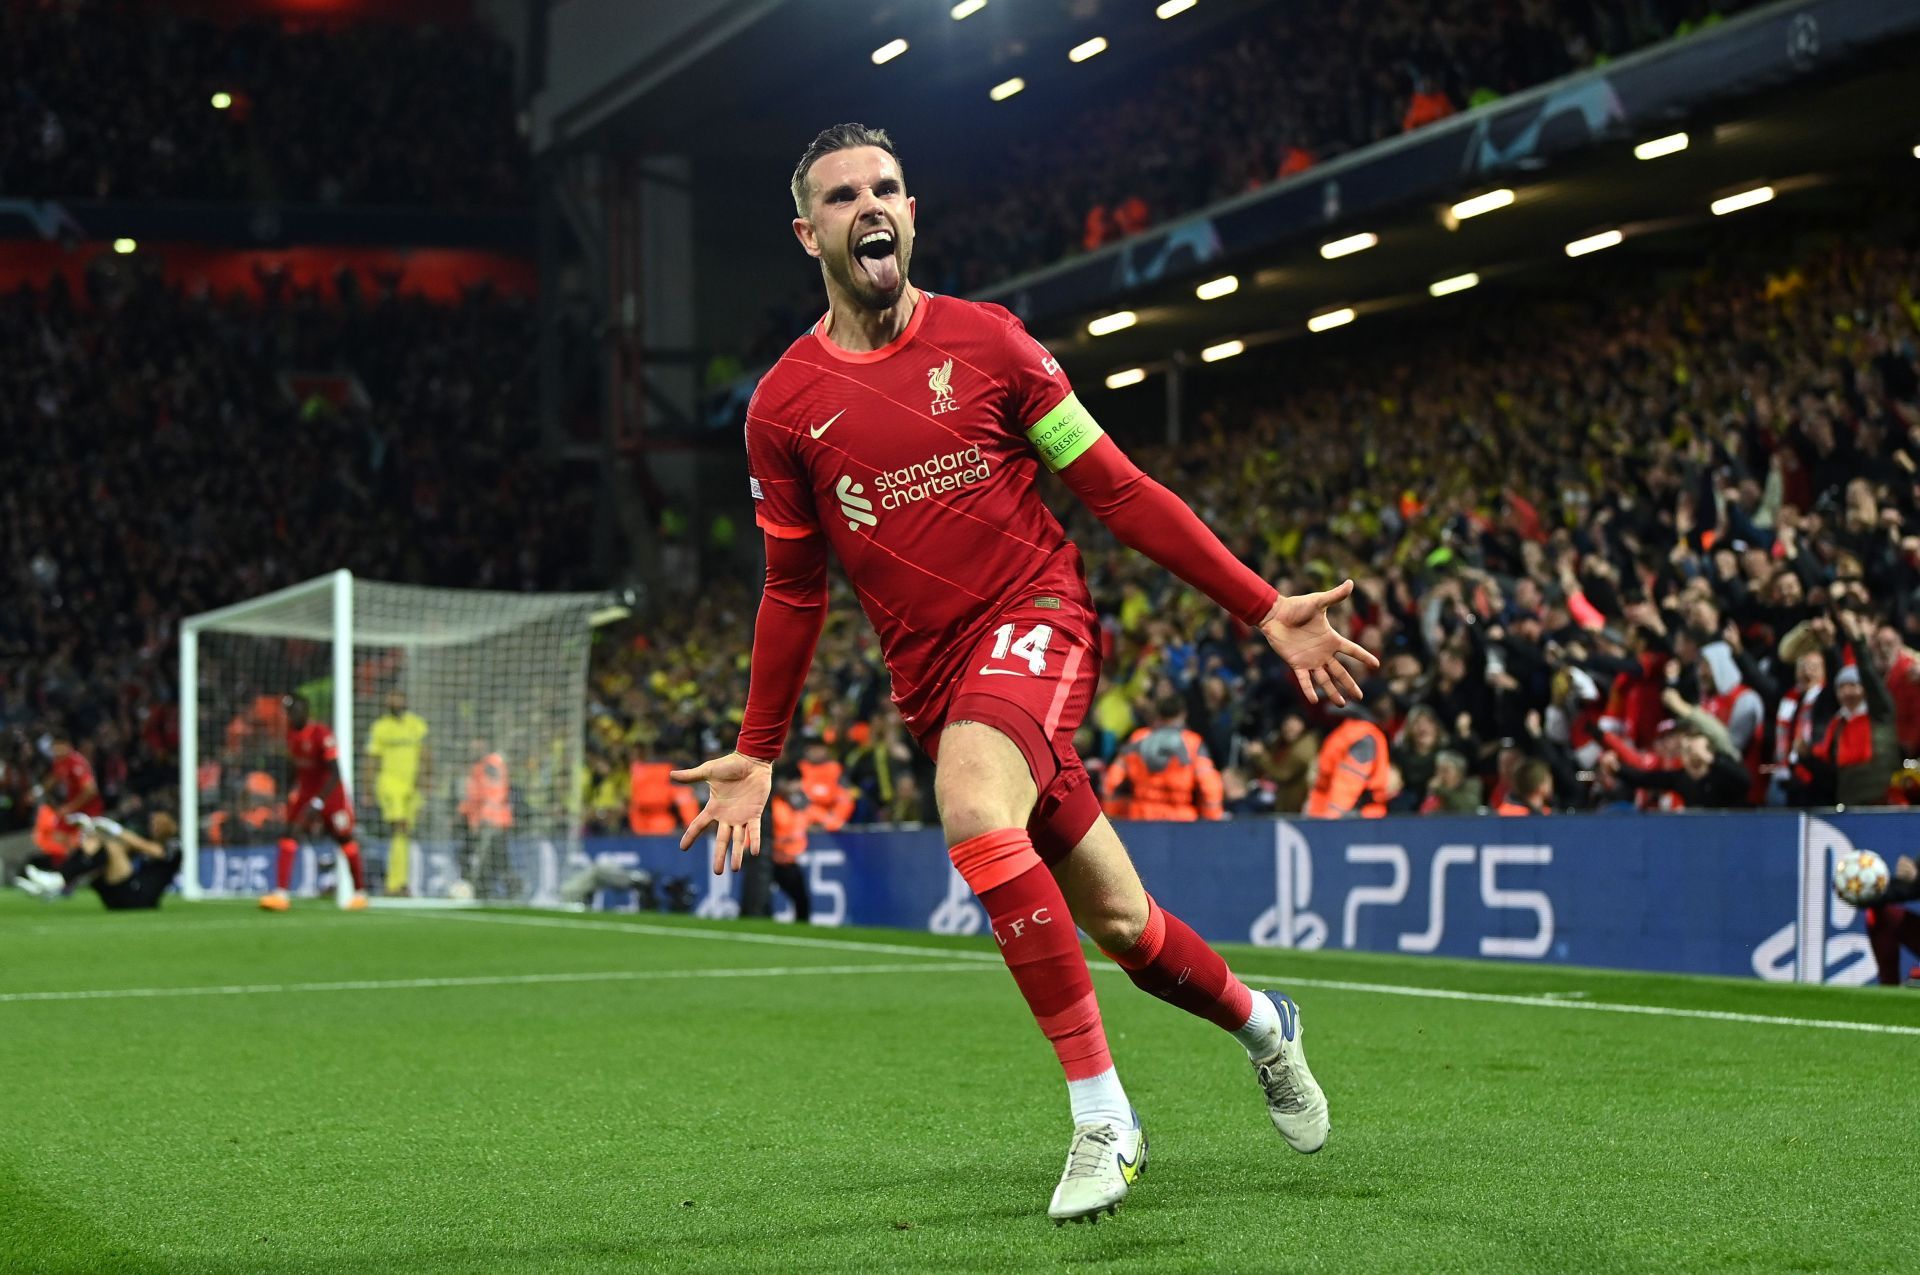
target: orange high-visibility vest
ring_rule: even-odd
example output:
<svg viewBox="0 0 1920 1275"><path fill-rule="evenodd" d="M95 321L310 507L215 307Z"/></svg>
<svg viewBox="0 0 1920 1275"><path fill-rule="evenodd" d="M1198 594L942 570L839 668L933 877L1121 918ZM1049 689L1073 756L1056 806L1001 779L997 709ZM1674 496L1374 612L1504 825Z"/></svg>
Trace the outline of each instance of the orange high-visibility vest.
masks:
<svg viewBox="0 0 1920 1275"><path fill-rule="evenodd" d="M1143 727L1135 731L1105 776L1104 787L1109 797L1116 797L1123 783L1131 789L1131 800L1124 804L1124 818L1188 822L1203 818L1212 820L1224 818L1222 780L1199 735L1195 731L1160 727Z"/></svg>
<svg viewBox="0 0 1920 1275"><path fill-rule="evenodd" d="M635 761L630 764L629 780L628 824L636 835L676 833L698 815L699 805L690 789L671 780L672 763L656 761Z"/></svg>
<svg viewBox="0 0 1920 1275"><path fill-rule="evenodd" d="M856 798L843 784L843 768L840 762L832 760L816 763L803 760L798 765L801 781L810 803L813 821L829 831L836 831L847 823L855 808Z"/></svg>
<svg viewBox="0 0 1920 1275"><path fill-rule="evenodd" d="M775 796L771 803L773 838L773 861L777 864L795 863L804 855L808 847L808 829L813 819L806 810L797 810L782 797Z"/></svg>
<svg viewBox="0 0 1920 1275"><path fill-rule="evenodd" d="M78 845L78 832L60 816L52 805L43 804L38 807L32 838L32 843L38 851L56 861L63 860L70 851Z"/></svg>
<svg viewBox="0 0 1920 1275"><path fill-rule="evenodd" d="M1340 818L1359 811L1372 818L1372 811L1385 812L1377 796L1385 790L1389 762L1387 737L1378 725L1362 719L1350 718L1342 722L1325 740L1318 757L1316 778L1303 813L1314 818Z"/></svg>
<svg viewBox="0 0 1920 1275"><path fill-rule="evenodd" d="M466 780L464 798L459 807L470 828L494 827L505 828L513 826L506 763L501 753L493 751L472 766Z"/></svg>

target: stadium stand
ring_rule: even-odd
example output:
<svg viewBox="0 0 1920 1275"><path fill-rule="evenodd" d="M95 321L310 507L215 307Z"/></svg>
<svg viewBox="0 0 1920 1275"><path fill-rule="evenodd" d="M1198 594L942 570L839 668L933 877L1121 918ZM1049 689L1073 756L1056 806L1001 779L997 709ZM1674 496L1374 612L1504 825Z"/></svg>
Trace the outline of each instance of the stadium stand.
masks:
<svg viewBox="0 0 1920 1275"><path fill-rule="evenodd" d="M1903 758L1920 750L1920 688L1906 644L1920 645L1920 538L1910 534L1920 498L1920 365L1913 209L1888 215L1902 230L1839 239L1811 249L1756 234L1726 241L1711 267L1687 278L1621 283L1580 302L1460 310L1444 332L1422 324L1402 361L1371 342L1304 364L1286 348L1237 370L1190 419L1181 448L1135 447L1139 463L1178 490L1243 558L1288 588L1323 588L1351 573L1362 590L1343 626L1387 660L1366 707L1393 741L1395 789L1376 804L1395 810L1460 808L1462 776L1437 761L1455 753L1480 791L1465 807L1499 806L1528 758L1549 763L1556 810L1633 803L1623 772L1679 770L1687 738L1701 734L1749 773L1732 801L1833 802L1840 779L1807 759L1833 719L1833 699L1794 690L1797 655L1820 650L1831 678L1851 658L1900 704L1900 746L1870 751L1850 790L1884 796ZM1104 683L1080 743L1091 762L1110 758L1161 693L1179 693L1225 776L1230 810L1298 809L1296 713L1321 737L1339 720L1305 703L1261 644L1144 559L1123 551L1071 500L1055 502L1084 551L1110 643ZM738 642L754 603L749 593L708 593L688 640L635 631L609 646L599 672L598 730L610 741L650 719L674 722L655 744L683 759L727 748L747 680ZM798 736L848 748L885 704L885 676L852 599L840 591L801 710ZM1798 730L1803 776L1774 778L1778 729ZM1747 699L1718 678L1731 668L1756 695ZM1809 712L1779 728L1780 703ZM1641 804L1680 805L1673 793Z"/></svg>
<svg viewBox="0 0 1920 1275"><path fill-rule="evenodd" d="M0 5L0 74L12 101L0 117L0 195L124 200L262 200L330 204L418 204L491 208L528 205L530 164L515 125L508 51L476 25L287 23L256 18L220 21L126 0Z"/></svg>
<svg viewBox="0 0 1920 1275"><path fill-rule="evenodd" d="M1668 38L1700 30L1753 5L1747 0L1599 0L1567 5L1315 0L1259 9L1239 25L1177 57L1136 90L1087 105L1071 118L1035 130L992 162L993 179L946 188L926 184L909 163L908 179L940 214L928 220L914 255L925 287L962 296L1306 170L1312 165ZM818 312L810 292L777 301L750 337L748 362L772 359Z"/></svg>
<svg viewBox="0 0 1920 1275"><path fill-rule="evenodd" d="M161 282L157 261L102 258L79 295L63 284L0 298L0 524L10 605L0 609L0 724L8 738L0 817L10 829L33 817L27 794L44 770L30 756L51 725L66 724L94 763L111 809L167 792L175 783L174 635L178 618L346 565L379 579L476 587L553 588L579 582L583 492L537 462L529 421L531 313L526 303L477 294L449 307L378 290L329 305L307 290L257 300L196 298Z"/></svg>

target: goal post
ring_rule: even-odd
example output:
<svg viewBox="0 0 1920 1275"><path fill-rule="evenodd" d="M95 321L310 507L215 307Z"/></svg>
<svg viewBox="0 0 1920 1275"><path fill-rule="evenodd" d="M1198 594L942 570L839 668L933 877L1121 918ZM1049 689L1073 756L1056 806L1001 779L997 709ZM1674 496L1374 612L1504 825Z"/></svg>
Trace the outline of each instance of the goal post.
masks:
<svg viewBox="0 0 1920 1275"><path fill-rule="evenodd" d="M419 901L476 899L518 903L547 902L578 843L590 632L605 596L590 593L542 594L430 588L364 580L342 570L184 621L179 635L181 888L188 898L258 894L272 888L288 793L284 696L301 696L312 719L332 726L371 894L398 893ZM292 889L311 894L335 849L330 837L301 829Z"/></svg>

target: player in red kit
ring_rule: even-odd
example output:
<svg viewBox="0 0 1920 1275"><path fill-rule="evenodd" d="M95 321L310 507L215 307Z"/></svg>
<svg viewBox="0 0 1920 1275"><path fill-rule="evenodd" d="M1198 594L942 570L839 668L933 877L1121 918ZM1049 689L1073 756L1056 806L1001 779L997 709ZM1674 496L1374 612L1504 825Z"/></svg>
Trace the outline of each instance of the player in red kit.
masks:
<svg viewBox="0 0 1920 1275"><path fill-rule="evenodd" d="M77 814L95 817L105 814L104 802L92 768L86 757L74 747L69 733L61 732L52 740L50 772L48 782L56 814L64 823L68 816Z"/></svg>
<svg viewBox="0 0 1920 1275"><path fill-rule="evenodd" d="M1251 992L1207 943L1147 895L1070 742L1098 685L1101 644L1079 554L1037 492L1041 465L1055 471L1115 534L1263 633L1309 694L1341 704L1359 692L1340 655L1374 667L1378 661L1331 629L1325 613L1352 589L1286 598L1236 560L1184 503L1132 465L1077 401L1057 363L1004 308L925 293L908 282L916 206L886 134L845 124L818 136L794 172L795 235L822 267L830 309L763 377L748 408L745 445L768 568L754 635L750 691L735 752L674 776L711 785L711 798L681 842L715 829L714 871L759 851L760 817L825 616L829 551L837 556L879 638L902 719L936 761L936 795L952 861L984 906L1011 974L1065 1071L1075 1127L1064 1173L1048 1208L1057 1223L1114 1211L1145 1164L1147 1141L1113 1066L1076 924L1143 989L1232 1033L1249 1052L1273 1123L1297 1151L1318 1151L1329 1131L1327 1102L1304 1060L1298 1008L1285 995Z"/></svg>
<svg viewBox="0 0 1920 1275"><path fill-rule="evenodd" d="M291 773L285 820L288 833L279 842L275 890L260 899L262 909L283 912L290 908L288 890L298 847L296 835L322 829L338 843L351 873L354 891L346 905L351 911L366 908L362 862L354 831L354 814L339 771L337 746L333 730L324 723L310 722L307 701L296 693L285 698L288 726L287 742Z"/></svg>

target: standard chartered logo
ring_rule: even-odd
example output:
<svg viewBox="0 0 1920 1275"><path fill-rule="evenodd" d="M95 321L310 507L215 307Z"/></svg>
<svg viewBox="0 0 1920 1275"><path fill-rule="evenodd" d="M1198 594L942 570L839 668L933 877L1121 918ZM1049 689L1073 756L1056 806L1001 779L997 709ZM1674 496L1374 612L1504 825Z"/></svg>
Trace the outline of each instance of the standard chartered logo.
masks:
<svg viewBox="0 0 1920 1275"><path fill-rule="evenodd" d="M953 491L985 480L991 475L991 465L976 446L933 456L911 465L875 474L872 481L881 511L892 511L928 497ZM843 516L847 518L849 530L877 526L874 501L866 496L866 487L843 474L834 485Z"/></svg>
<svg viewBox="0 0 1920 1275"><path fill-rule="evenodd" d="M842 514L848 519L849 530L858 530L861 524L871 527L877 525L877 518L873 513L873 503L864 497L865 486L854 482L850 476L842 475L835 486L836 494L841 503Z"/></svg>

